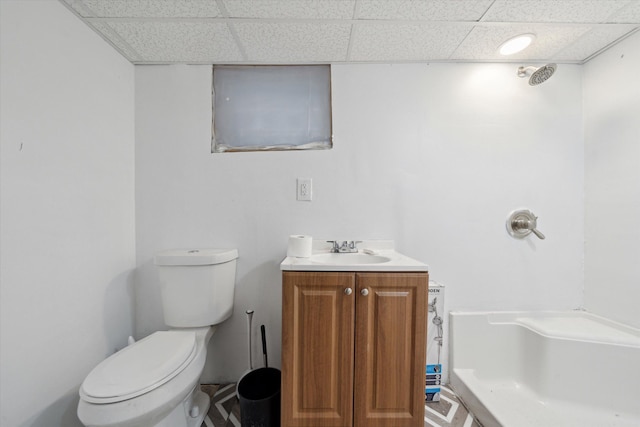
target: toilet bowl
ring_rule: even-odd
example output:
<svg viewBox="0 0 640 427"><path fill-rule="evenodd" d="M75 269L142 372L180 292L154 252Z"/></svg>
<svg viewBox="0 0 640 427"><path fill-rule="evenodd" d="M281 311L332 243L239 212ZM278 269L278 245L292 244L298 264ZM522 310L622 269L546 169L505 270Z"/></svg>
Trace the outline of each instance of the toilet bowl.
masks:
<svg viewBox="0 0 640 427"><path fill-rule="evenodd" d="M116 427L200 427L209 408L211 398L200 390L199 381L205 365L208 343L218 324L228 318L232 311L235 270L236 250L181 250L166 252L156 255L155 261L158 266L163 298L163 308L166 323L174 328L167 331L158 331L137 342L131 344L98 364L85 379L79 391L80 397L77 413L80 420L85 426Z"/></svg>
<svg viewBox="0 0 640 427"><path fill-rule="evenodd" d="M209 408L209 397L198 389L199 379L205 364L207 344L216 327L157 332L129 346L101 362L87 377L80 388L80 400L78 408L78 416L85 426L134 427L132 426L193 427L200 426Z"/></svg>

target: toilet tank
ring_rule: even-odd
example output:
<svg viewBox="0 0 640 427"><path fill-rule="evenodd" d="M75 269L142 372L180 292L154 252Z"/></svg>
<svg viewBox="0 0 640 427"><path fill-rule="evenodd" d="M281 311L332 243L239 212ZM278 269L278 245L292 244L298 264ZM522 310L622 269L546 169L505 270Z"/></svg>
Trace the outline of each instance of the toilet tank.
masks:
<svg viewBox="0 0 640 427"><path fill-rule="evenodd" d="M238 253L236 249L176 249L157 253L153 259L157 267L165 322L168 327L200 327L218 324L230 317L233 310L236 264Z"/></svg>

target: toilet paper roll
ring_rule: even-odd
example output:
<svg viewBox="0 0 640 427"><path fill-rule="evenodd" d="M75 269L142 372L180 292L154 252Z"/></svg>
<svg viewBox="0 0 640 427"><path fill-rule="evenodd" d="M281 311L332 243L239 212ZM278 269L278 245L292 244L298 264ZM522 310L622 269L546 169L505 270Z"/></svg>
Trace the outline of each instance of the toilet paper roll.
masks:
<svg viewBox="0 0 640 427"><path fill-rule="evenodd" d="M304 235L291 235L289 238L287 256L292 257L306 258L312 256L312 237Z"/></svg>

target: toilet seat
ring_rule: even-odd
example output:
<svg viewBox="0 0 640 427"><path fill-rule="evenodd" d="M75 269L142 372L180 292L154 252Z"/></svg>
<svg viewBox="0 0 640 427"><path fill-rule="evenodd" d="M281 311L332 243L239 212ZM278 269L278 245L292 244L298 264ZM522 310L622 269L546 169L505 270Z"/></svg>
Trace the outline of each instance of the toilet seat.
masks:
<svg viewBox="0 0 640 427"><path fill-rule="evenodd" d="M101 362L85 379L80 389L80 394L83 400L92 403L105 404L118 402L133 398L149 392L164 384L176 376L188 366L196 355L196 337L194 331L159 331L123 349Z"/></svg>

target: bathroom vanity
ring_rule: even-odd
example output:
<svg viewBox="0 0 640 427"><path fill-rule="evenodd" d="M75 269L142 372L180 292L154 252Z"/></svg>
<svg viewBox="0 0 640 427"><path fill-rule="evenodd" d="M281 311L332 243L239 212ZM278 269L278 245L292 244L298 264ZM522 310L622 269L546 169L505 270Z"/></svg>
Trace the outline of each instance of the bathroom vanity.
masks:
<svg viewBox="0 0 640 427"><path fill-rule="evenodd" d="M389 249L377 249L351 257L355 262L346 262L350 254L328 254L322 249L309 258L286 258L281 265L283 282L282 321L282 427L375 427L379 426L416 427L424 425L425 354L428 287L428 266Z"/></svg>

